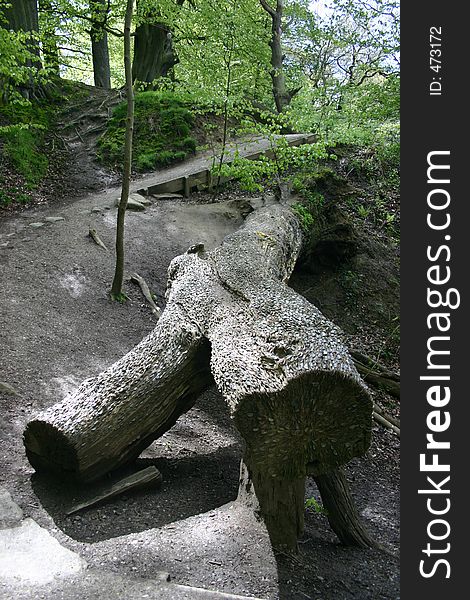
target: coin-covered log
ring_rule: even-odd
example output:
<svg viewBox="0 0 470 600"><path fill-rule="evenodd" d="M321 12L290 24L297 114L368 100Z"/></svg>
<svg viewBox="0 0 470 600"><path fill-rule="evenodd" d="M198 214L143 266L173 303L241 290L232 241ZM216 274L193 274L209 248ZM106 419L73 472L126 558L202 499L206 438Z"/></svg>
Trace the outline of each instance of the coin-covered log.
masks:
<svg viewBox="0 0 470 600"><path fill-rule="evenodd" d="M252 212L238 231L226 237L220 247L208 252L198 244L171 262L168 273L167 304L154 330L127 355L93 379L83 382L78 390L28 423L24 437L28 458L36 469L48 468L73 475L82 480L92 480L136 457L144 448L170 428L179 415L190 408L199 394L214 380L228 404L235 424L246 442L245 461L249 486L253 484L273 544L294 548L303 526L304 485L307 472L320 476L366 451L370 443L372 402L341 339L341 332L319 310L286 285L301 248L302 234L298 219L288 206L277 203Z"/></svg>

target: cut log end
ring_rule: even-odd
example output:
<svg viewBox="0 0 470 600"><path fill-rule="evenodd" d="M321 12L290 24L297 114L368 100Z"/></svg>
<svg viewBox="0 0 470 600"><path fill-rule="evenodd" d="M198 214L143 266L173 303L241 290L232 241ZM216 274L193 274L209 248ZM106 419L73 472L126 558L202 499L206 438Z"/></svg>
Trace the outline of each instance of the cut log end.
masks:
<svg viewBox="0 0 470 600"><path fill-rule="evenodd" d="M65 476L70 475L72 478L78 467L77 456L72 444L65 434L52 424L41 420L32 420L28 424L24 432L23 439L27 457L31 465L38 471L60 472Z"/></svg>
<svg viewBox="0 0 470 600"><path fill-rule="evenodd" d="M339 372L309 372L295 378L280 392L251 394L239 402L235 416L235 424L246 441L250 462L265 472L267 478L294 478L305 477L306 473L322 474L347 462L354 457L364 455L370 444L372 403L367 391L358 381Z"/></svg>

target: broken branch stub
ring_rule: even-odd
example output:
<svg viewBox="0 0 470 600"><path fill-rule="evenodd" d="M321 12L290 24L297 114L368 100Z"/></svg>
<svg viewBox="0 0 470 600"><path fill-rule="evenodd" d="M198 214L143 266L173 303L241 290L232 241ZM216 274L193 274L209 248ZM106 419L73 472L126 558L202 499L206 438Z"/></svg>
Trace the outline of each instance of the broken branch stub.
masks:
<svg viewBox="0 0 470 600"><path fill-rule="evenodd" d="M367 450L370 442L372 402L341 339L341 332L312 305L286 285L301 248L301 227L289 207L276 204L252 212L241 229L226 237L219 248L207 253L202 247L175 258L170 264L167 292L167 306L153 332L131 352L94 379L84 382L76 392L29 423L25 432L25 444L30 462L37 468L64 469L85 480L93 479L135 457L154 439L166 431L212 381L211 374L228 404L235 423L246 441L245 462L273 543L294 547L303 523L303 490L307 470L317 475L329 472Z"/></svg>

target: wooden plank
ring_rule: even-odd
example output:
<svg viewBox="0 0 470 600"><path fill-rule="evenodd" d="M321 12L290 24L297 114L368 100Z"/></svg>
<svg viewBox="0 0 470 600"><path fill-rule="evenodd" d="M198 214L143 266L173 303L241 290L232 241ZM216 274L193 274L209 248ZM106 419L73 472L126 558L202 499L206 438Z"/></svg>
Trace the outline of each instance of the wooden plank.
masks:
<svg viewBox="0 0 470 600"><path fill-rule="evenodd" d="M146 195L154 195L169 193L180 193L187 197L193 188L202 189L210 188L213 183L210 171L205 165L204 169L191 173L186 176L180 177L174 179L150 186L146 189L138 190L139 193ZM298 146L315 142L317 138L314 134L309 134L294 140L288 141L289 146ZM243 157L249 160L256 160L263 156L267 156L272 159L275 152L271 149L265 149L267 150L257 151ZM233 179L226 177L220 177L220 183L224 183ZM230 158L224 164L230 164L234 160Z"/></svg>
<svg viewBox="0 0 470 600"><path fill-rule="evenodd" d="M105 487L99 490L96 495L89 499L70 508L65 514L69 516L79 511L92 506L126 492L147 486L156 485L161 482L162 476L159 470L155 466L151 466L124 478L119 481Z"/></svg>

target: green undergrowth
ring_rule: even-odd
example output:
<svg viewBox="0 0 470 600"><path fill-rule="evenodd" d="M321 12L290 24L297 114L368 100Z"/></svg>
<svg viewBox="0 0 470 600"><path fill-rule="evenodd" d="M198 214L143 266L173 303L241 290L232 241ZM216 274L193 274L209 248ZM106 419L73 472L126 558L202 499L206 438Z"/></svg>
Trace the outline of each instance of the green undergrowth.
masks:
<svg viewBox="0 0 470 600"><path fill-rule="evenodd" d="M292 186L293 192L299 196L301 200L293 204L292 208L299 218L302 228L306 234L311 235L318 227L322 225L322 210L326 202L328 202L340 199L348 190L348 183L334 171L331 167L325 166L320 163L309 168L296 172L292 180ZM332 156L336 156L330 154L330 161Z"/></svg>
<svg viewBox="0 0 470 600"><path fill-rule="evenodd" d="M134 132L133 141L133 166L138 171L149 171L159 167L167 166L175 162L181 161L196 151L196 141L191 134L194 123L194 117L186 99L169 92L161 92L147 91L136 93L135 98ZM107 130L99 140L99 157L102 162L113 167L122 168L126 123L127 103L125 102L116 107L108 124Z"/></svg>
<svg viewBox="0 0 470 600"><path fill-rule="evenodd" d="M48 172L49 164L47 141L49 134L54 131L58 114L65 103L85 99L87 92L82 85L74 82L61 79L56 81L50 81L42 88L42 94L30 101L21 98L19 94L15 95L13 100L0 106L0 206L15 203L27 203L33 200L34 192L44 180Z"/></svg>
<svg viewBox="0 0 470 600"><path fill-rule="evenodd" d="M54 113L54 107L45 103L29 103L25 102L12 104L0 107L0 151L2 155L2 162L6 160L11 166L22 181L23 186L6 186L4 180L0 194L0 203L5 205L15 201L24 203L29 201L28 192L35 190L46 175L48 167L48 159L43 150L45 136L51 125Z"/></svg>

